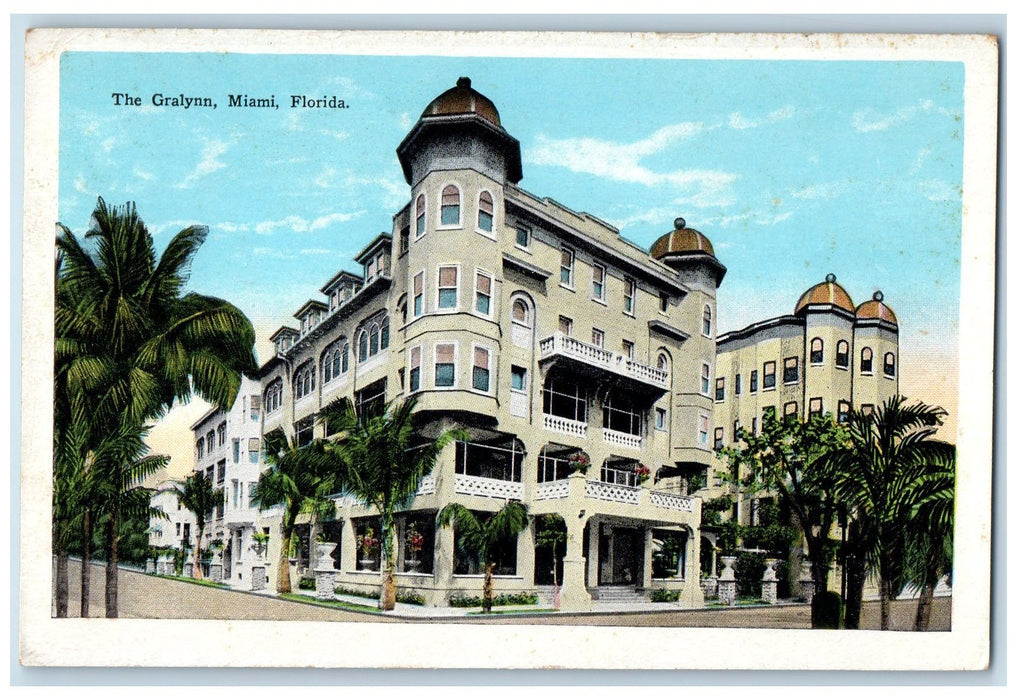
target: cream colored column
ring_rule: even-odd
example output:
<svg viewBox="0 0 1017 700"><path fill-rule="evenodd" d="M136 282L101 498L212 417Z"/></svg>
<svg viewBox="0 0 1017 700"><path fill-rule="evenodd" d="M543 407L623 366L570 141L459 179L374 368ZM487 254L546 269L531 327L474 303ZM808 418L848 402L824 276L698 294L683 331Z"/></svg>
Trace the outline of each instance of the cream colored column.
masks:
<svg viewBox="0 0 1017 700"><path fill-rule="evenodd" d="M645 589L652 589L652 563L653 547L652 528L648 525L644 527L644 545L643 568L640 586Z"/></svg>
<svg viewBox="0 0 1017 700"><path fill-rule="evenodd" d="M522 578L523 586L527 588L534 586L535 560L534 544L536 523L534 517L530 516L528 526L519 534L517 542L517 559L516 574Z"/></svg>
<svg viewBox="0 0 1017 700"><path fill-rule="evenodd" d="M341 551L340 555L341 565L342 572L351 572L356 570L357 548L356 535L353 522L348 511L342 515L343 522L341 533Z"/></svg>
<svg viewBox="0 0 1017 700"><path fill-rule="evenodd" d="M700 547L699 543L700 533L698 529L689 527L686 544L685 571L685 582L679 600L679 607L684 608L702 607L705 603L700 580Z"/></svg>
<svg viewBox="0 0 1017 700"><path fill-rule="evenodd" d="M600 519L598 516L591 516L588 520L588 526L590 534L589 541L589 546L587 554L587 580L590 586L594 587L598 586L599 578L599 541Z"/></svg>
<svg viewBox="0 0 1017 700"><path fill-rule="evenodd" d="M562 515L566 523L567 533L566 551L563 564L563 576L560 609L567 611L582 611L592 609L592 599L585 585L586 562L583 551L583 533L586 520L586 513L584 508L586 487L586 476L580 473L573 473L569 478L569 494Z"/></svg>
<svg viewBox="0 0 1017 700"><path fill-rule="evenodd" d="M452 527L437 527L435 531L435 545L433 570L435 593L433 605L447 606L454 569L454 532ZM436 481L436 503L447 504L455 500L454 482L455 478L455 448L454 444L446 448L439 457L432 472ZM450 425L441 425L441 429L447 429Z"/></svg>

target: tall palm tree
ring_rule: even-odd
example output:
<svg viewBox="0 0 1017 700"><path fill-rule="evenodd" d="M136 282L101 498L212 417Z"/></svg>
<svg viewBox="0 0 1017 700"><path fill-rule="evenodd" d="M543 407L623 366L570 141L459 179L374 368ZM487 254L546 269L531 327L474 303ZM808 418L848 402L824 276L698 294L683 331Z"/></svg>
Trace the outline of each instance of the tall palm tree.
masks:
<svg viewBox="0 0 1017 700"><path fill-rule="evenodd" d="M201 545L207 520L215 508L223 503L224 493L222 489L216 489L212 480L203 473L193 473L187 477L183 483L176 485L177 497L180 504L186 509L195 515L197 534L193 568L193 577L199 580L203 578L200 565L200 559Z"/></svg>
<svg viewBox="0 0 1017 700"><path fill-rule="evenodd" d="M253 503L263 510L280 504L284 505L281 529L281 541L277 592L288 593L292 590L288 561L292 538L298 516L303 512L310 511L314 514L323 515L335 505L326 498L328 491L326 476L329 464L318 442L301 447L290 441L282 429L278 427L264 436L263 449L269 469L262 473L251 497Z"/></svg>
<svg viewBox="0 0 1017 700"><path fill-rule="evenodd" d="M89 228L82 241L63 225L58 223L55 328L56 383L55 422L58 434L88 416L83 455L95 449L103 435L117 433L122 426L138 431L147 421L160 416L178 400L187 400L193 391L222 408L230 407L239 389L242 374L257 370L253 352L254 332L250 322L236 307L220 299L185 291L192 259L208 234L206 227L190 226L173 237L160 257L156 255L153 239L132 204L110 208L99 198ZM104 473L106 495L111 487L131 483L129 463ZM117 576L107 576L107 617L116 617ZM55 480L69 474L65 464L54 469ZM110 571L116 571L117 548L111 547ZM66 495L69 489L54 484L54 494ZM120 514L113 511L111 521L115 533ZM55 448L55 459L61 459L61 451ZM64 511L70 502L54 509Z"/></svg>
<svg viewBox="0 0 1017 700"><path fill-rule="evenodd" d="M420 480L431 472L441 452L453 441L467 439L467 434L459 429L445 431L432 440L422 437L415 412L416 401L412 398L400 403L392 402L379 411L362 411L359 415L349 398L340 398L324 407L319 414L319 420L326 425L328 434L339 433L335 441L325 445L332 457L332 492L344 492L377 509L381 520L381 536L384 565L382 592L379 601L380 610L394 609L396 592L394 574L395 513L409 506L419 488Z"/></svg>
<svg viewBox="0 0 1017 700"><path fill-rule="evenodd" d="M442 527L453 525L459 542L468 550L477 554L484 571L483 602L482 607L484 612L491 612L493 600L493 572L498 563L492 557L499 544L507 540L514 540L528 524L527 506L518 501L508 501L501 509L493 514L479 516L461 504L453 502L446 505L438 514L437 524Z"/></svg>
<svg viewBox="0 0 1017 700"><path fill-rule="evenodd" d="M908 498L914 503L905 536L905 582L918 588L919 596L914 627L914 631L926 631L928 627L934 590L940 579L951 570L953 557L954 502L955 477L955 460L951 460L942 470L920 478L912 484Z"/></svg>
<svg viewBox="0 0 1017 700"><path fill-rule="evenodd" d="M916 507L920 506L926 495L914 485L941 471L954 460L954 445L932 439L945 414L944 409L921 403L907 404L905 398L898 395L888 399L870 415L854 411L848 418L850 444L826 456L836 476L836 492L849 509L854 522L852 532L856 563L864 562L869 571L879 572L882 629L889 629L891 598L903 585L906 535ZM860 607L861 587L856 585L849 592L849 611ZM853 613L845 618L846 627L857 627Z"/></svg>

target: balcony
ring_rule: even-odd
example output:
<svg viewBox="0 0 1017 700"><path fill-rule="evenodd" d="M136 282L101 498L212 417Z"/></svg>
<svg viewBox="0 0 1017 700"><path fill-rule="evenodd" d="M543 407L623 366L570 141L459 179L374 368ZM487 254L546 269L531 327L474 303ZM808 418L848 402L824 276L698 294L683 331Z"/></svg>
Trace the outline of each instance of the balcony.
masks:
<svg viewBox="0 0 1017 700"><path fill-rule="evenodd" d="M544 428L547 430L581 439L585 439L587 432L587 423L549 414L544 414Z"/></svg>
<svg viewBox="0 0 1017 700"><path fill-rule="evenodd" d="M614 379L634 391L643 391L650 390L657 393L665 392L670 388L668 371L636 362L623 355L575 339L560 333L555 334L540 341L540 362L560 362L578 374Z"/></svg>
<svg viewBox="0 0 1017 700"><path fill-rule="evenodd" d="M228 508L225 512L224 517L226 527L253 525L258 517L259 512L257 508Z"/></svg>
<svg viewBox="0 0 1017 700"><path fill-rule="evenodd" d="M604 440L606 443L634 450L641 450L643 446L643 440L641 436L615 430L604 428L603 433Z"/></svg>
<svg viewBox="0 0 1017 700"><path fill-rule="evenodd" d="M637 506L647 505L666 510L690 513L694 512L695 498L667 492L653 490L639 486L601 481L586 480L583 494L585 498ZM567 479L538 483L534 501L565 499L570 496L570 483Z"/></svg>
<svg viewBox="0 0 1017 700"><path fill-rule="evenodd" d="M523 483L457 473L455 477L454 491L458 494L512 500L522 500L524 495Z"/></svg>

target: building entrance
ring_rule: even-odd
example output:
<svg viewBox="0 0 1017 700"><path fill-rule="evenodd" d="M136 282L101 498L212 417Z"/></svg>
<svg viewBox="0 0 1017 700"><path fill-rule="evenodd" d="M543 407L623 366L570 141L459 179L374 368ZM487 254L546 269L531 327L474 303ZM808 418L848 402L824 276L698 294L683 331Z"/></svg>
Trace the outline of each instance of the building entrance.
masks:
<svg viewBox="0 0 1017 700"><path fill-rule="evenodd" d="M599 548L599 575L598 586L634 586L641 585L643 568L644 546L643 531L637 528L606 526L601 529Z"/></svg>

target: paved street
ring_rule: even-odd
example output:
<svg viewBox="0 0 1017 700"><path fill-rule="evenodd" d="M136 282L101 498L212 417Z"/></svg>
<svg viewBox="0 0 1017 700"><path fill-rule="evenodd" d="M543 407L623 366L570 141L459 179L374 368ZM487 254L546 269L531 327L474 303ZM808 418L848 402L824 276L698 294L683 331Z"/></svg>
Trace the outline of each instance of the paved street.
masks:
<svg viewBox="0 0 1017 700"><path fill-rule="evenodd" d="M427 609L415 608L415 617L402 617L340 610L282 600L269 596L244 593L160 578L121 569L119 590L121 618L266 620L369 622L428 622L419 616ZM678 611L671 609L631 612L580 614L494 615L488 616L442 617L440 621L470 624L546 624L569 625L807 629L809 625L809 608L803 605L788 606ZM104 567L93 564L90 617L104 617ZM916 606L916 601L896 601L892 609L892 629L911 629ZM951 598L937 598L933 604L930 630L949 630L951 622ZM70 561L70 617L80 616L80 563ZM863 608L862 628L879 629L879 602L867 602Z"/></svg>

